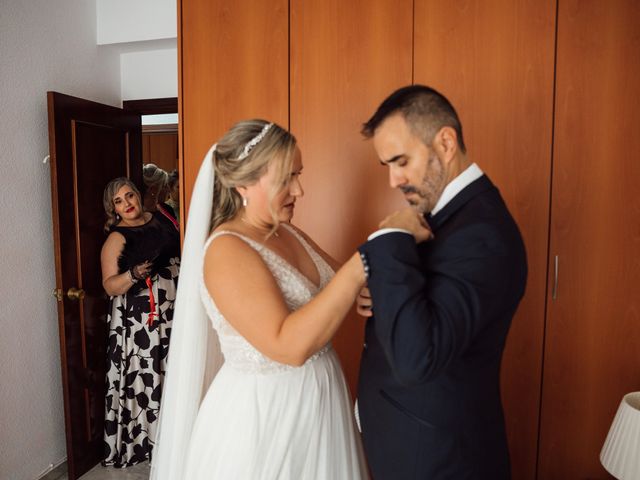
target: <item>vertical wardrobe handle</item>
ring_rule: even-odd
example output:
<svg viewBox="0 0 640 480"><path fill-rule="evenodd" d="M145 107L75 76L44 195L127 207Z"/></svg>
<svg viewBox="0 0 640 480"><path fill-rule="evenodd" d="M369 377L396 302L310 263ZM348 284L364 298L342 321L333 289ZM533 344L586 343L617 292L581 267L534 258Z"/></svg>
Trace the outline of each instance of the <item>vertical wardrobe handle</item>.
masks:
<svg viewBox="0 0 640 480"><path fill-rule="evenodd" d="M555 254L554 265L554 283L552 293L552 299L555 300L557 299L558 288L559 260L559 256Z"/></svg>

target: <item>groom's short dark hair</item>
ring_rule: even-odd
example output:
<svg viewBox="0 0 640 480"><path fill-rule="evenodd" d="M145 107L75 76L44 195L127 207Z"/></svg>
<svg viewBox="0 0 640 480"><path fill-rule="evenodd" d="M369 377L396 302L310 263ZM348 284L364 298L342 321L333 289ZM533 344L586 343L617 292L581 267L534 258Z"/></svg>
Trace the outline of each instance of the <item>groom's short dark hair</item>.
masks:
<svg viewBox="0 0 640 480"><path fill-rule="evenodd" d="M466 147L464 143L461 123L455 109L446 97L434 89L423 85L410 85L399 89L394 92L383 101L374 114L363 126L361 132L366 138L370 138L374 135L376 130L386 118L396 113L401 113L411 129L426 145L430 144L434 136L442 127L447 126L451 127L456 131L458 144L461 151L466 154Z"/></svg>

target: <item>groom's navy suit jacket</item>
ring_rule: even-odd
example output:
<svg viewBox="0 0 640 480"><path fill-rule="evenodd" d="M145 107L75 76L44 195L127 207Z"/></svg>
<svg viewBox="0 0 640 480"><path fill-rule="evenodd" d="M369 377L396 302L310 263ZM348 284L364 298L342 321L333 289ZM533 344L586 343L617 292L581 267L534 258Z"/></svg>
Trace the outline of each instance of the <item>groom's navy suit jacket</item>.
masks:
<svg viewBox="0 0 640 480"><path fill-rule="evenodd" d="M374 480L447 479L501 480L510 478L510 465L499 386L501 357L512 318L524 293L527 271L525 250L519 230L497 190L485 175L463 188L439 213L427 219L435 238L416 245L414 237L402 232L386 233L359 247L370 267L369 287L373 303L373 316L367 320L358 389L358 403L364 444Z"/></svg>

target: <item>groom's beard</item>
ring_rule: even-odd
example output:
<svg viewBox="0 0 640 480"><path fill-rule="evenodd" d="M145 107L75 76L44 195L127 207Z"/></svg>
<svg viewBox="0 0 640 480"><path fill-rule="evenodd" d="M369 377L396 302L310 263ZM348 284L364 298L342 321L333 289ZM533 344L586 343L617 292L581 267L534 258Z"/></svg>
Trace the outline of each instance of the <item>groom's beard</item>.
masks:
<svg viewBox="0 0 640 480"><path fill-rule="evenodd" d="M411 198L407 200L409 204L422 214L431 212L439 199L446 185L445 174L445 169L440 159L434 152L430 152L427 161L427 170L420 186L406 185L399 187L404 194L415 193L419 198Z"/></svg>

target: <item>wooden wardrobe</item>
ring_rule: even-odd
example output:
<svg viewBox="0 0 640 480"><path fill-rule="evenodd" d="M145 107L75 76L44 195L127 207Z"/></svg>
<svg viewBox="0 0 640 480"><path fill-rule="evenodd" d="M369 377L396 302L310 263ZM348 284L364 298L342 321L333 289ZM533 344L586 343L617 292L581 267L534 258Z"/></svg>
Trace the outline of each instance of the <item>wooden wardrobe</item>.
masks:
<svg viewBox="0 0 640 480"><path fill-rule="evenodd" d="M640 135L640 3L633 0L348 0L180 0L179 5L179 56L180 164L184 209L205 151L236 121L247 118L266 118L292 130L303 152L305 196L299 203L294 221L335 257L345 260L387 214L404 204L400 194L389 189L386 169L379 165L371 144L359 135L360 128L383 99L396 88L413 83L427 84L445 93L459 111L470 156L498 185L525 237L529 266L527 293L513 322L503 362L502 385L514 480L610 479L597 459L611 421L623 394L640 388ZM363 318L352 314L334 341L351 387L355 387L362 344Z"/></svg>

